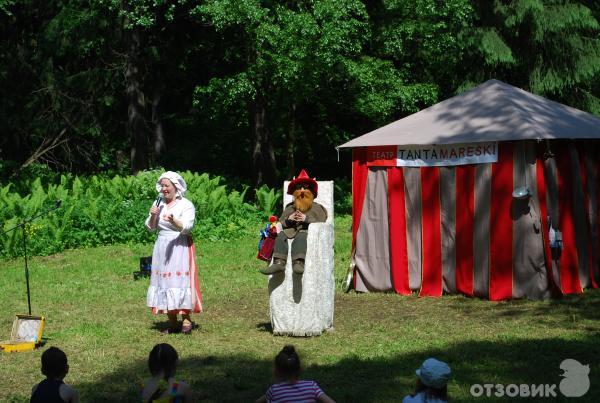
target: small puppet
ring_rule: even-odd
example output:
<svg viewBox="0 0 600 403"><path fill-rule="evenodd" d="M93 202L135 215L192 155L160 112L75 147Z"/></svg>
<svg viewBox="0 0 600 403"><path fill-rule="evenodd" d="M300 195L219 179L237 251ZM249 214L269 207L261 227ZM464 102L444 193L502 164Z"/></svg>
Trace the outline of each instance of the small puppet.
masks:
<svg viewBox="0 0 600 403"><path fill-rule="evenodd" d="M269 218L269 223L266 224L265 228L260 231L260 239L258 245L258 249L257 258L266 261L270 261L272 257L276 237L281 228L281 225L278 221L278 217L272 214Z"/></svg>
<svg viewBox="0 0 600 403"><path fill-rule="evenodd" d="M283 230L276 236L273 255L273 264L259 271L267 275L284 271L288 256L288 239L292 239L291 254L293 271L297 274L303 274L307 244L308 228L311 223L325 222L327 218L327 211L321 204L314 202L318 192L318 183L314 178L310 178L303 168L297 178L295 176L288 186L287 193L293 196L293 202L286 205L280 217Z"/></svg>

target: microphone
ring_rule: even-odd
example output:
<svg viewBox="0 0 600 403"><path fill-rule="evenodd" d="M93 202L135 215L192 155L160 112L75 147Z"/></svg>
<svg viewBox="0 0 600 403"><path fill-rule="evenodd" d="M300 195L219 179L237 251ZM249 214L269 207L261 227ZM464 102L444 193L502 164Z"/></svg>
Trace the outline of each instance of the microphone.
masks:
<svg viewBox="0 0 600 403"><path fill-rule="evenodd" d="M156 207L158 207L163 198L161 194L159 194L156 199L155 204Z"/></svg>

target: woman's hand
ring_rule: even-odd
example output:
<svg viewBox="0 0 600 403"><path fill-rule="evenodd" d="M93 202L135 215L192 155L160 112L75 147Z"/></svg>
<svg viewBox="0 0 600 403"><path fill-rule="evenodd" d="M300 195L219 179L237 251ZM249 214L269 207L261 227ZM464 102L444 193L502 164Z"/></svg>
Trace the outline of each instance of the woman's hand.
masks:
<svg viewBox="0 0 600 403"><path fill-rule="evenodd" d="M158 222L158 217L160 209L155 205L153 205L150 209L150 216L148 221L147 222L147 226L150 230L154 230L157 226Z"/></svg>
<svg viewBox="0 0 600 403"><path fill-rule="evenodd" d="M181 231L183 228L183 223L179 220L175 218L173 214L168 214L164 216L165 220L166 220L173 224L177 229Z"/></svg>

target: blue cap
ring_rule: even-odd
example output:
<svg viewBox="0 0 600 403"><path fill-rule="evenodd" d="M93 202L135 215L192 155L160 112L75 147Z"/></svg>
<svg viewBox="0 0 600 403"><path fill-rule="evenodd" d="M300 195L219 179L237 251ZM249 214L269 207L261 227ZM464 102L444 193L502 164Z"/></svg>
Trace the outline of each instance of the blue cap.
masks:
<svg viewBox="0 0 600 403"><path fill-rule="evenodd" d="M446 385L449 379L450 379L451 371L450 367L445 363L434 358L427 358L422 364L420 368L416 370L416 374L424 385L432 388L439 389Z"/></svg>

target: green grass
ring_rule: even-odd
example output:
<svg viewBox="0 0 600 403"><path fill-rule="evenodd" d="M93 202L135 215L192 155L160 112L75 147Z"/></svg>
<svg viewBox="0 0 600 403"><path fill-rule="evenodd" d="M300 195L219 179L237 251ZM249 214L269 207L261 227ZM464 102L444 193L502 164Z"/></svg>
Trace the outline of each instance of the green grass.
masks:
<svg viewBox="0 0 600 403"><path fill-rule="evenodd" d="M334 331L315 338L274 337L270 332L266 278L256 270L264 263L255 259L256 238L224 243L197 242L201 284L206 312L195 318L200 327L190 336L179 335L163 336L157 331L166 325L165 316L152 316L144 304L148 279L132 280L139 257L150 254L152 245L123 245L69 251L53 256L30 259L32 314L46 316L45 347L32 352L0 354L0 402L28 402L32 385L41 380L40 357L46 346L58 346L67 353L71 370L65 380L79 390L83 402L137 402L139 382L148 375L146 356L154 344L167 341L181 353L178 377L192 384L198 402L249 402L263 394L272 380L272 359L284 344L294 344L302 354L305 378L316 379L327 393L339 402L397 402L414 388L414 370L427 357L434 356L449 362L454 372L448 391L453 401L495 401L487 398L474 399L468 392L473 383L530 384L559 384L559 364L563 359L573 358L590 365L591 388L585 396L575 401L600 401L600 290L589 291L582 296L539 302L521 300L498 303L455 296L432 298L403 297L392 294L343 294L340 283L348 266L351 237L349 216L336 219L336 277L338 281L335 304ZM0 262L0 339L8 339L15 314L28 312L22 259Z"/></svg>

